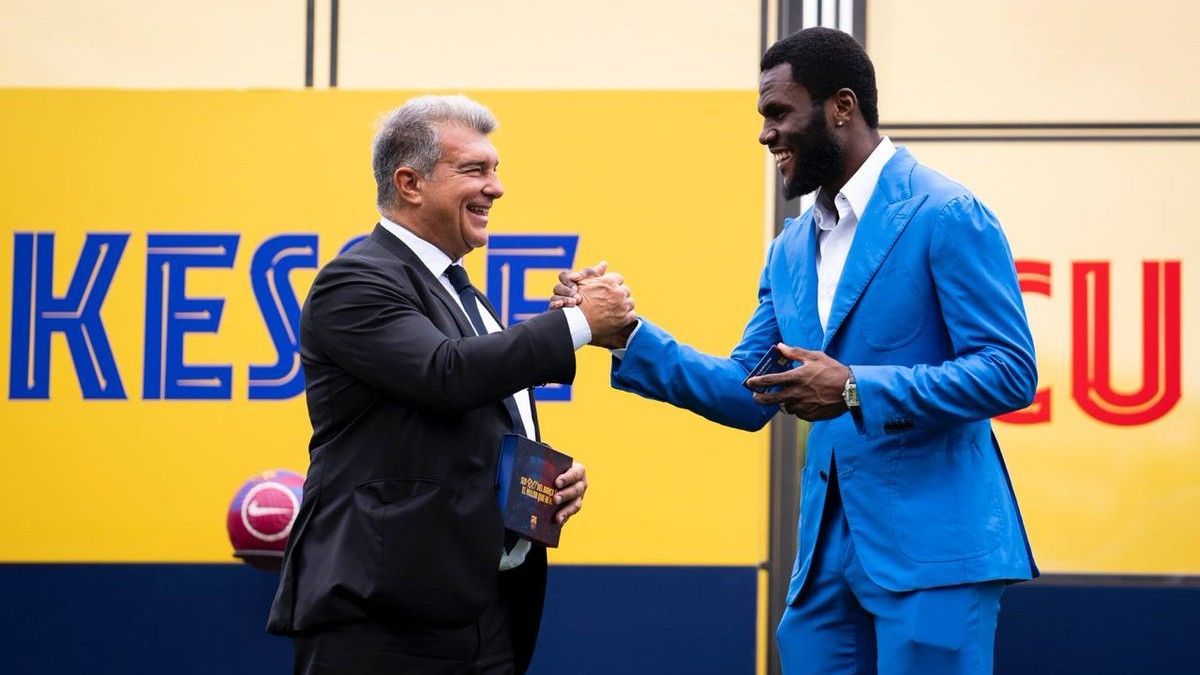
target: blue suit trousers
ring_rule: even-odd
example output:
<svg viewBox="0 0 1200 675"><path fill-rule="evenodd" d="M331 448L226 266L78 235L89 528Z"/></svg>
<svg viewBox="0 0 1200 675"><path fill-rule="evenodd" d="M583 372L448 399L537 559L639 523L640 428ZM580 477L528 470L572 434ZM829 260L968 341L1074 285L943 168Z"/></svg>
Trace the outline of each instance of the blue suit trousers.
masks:
<svg viewBox="0 0 1200 675"><path fill-rule="evenodd" d="M992 673L995 628L1004 582L998 581L931 588L897 593L888 590L871 581L859 560L842 505L836 471L829 471L827 496L811 572L795 602L786 609L777 631L777 642L785 675L970 675Z"/></svg>

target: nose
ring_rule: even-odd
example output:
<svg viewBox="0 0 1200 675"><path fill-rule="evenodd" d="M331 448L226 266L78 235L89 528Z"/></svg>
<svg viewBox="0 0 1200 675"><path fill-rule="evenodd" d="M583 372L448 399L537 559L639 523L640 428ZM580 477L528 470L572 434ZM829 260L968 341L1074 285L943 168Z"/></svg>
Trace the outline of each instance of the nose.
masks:
<svg viewBox="0 0 1200 675"><path fill-rule="evenodd" d="M776 129L765 124L758 138L758 142L763 145L769 145L776 134Z"/></svg>
<svg viewBox="0 0 1200 675"><path fill-rule="evenodd" d="M502 183L499 178L498 174L492 172L491 179L485 185L483 191L484 194L492 199L499 199L504 193L504 188Z"/></svg>

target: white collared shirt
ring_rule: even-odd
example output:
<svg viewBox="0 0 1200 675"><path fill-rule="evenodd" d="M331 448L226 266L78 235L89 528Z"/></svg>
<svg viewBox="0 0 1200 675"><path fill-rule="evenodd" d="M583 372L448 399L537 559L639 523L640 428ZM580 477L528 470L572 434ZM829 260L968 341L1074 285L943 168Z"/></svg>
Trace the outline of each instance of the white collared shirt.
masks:
<svg viewBox="0 0 1200 675"><path fill-rule="evenodd" d="M838 284L861 217L876 187L883 168L896 152L896 148L889 138L884 137L856 172L832 200L836 214L831 210L828 201L818 188L813 209L814 223L817 229L818 244L817 255L818 303L818 314L822 330L826 329Z"/></svg>

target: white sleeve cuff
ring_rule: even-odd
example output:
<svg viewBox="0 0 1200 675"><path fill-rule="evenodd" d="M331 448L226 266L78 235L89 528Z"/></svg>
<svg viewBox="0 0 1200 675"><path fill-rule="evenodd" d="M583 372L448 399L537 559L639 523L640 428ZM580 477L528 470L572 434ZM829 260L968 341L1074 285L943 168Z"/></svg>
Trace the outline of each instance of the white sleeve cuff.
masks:
<svg viewBox="0 0 1200 675"><path fill-rule="evenodd" d="M627 340L625 348L614 349L610 350L613 357L619 360L623 360L628 345L640 329L642 325L642 321L638 319L635 327Z"/></svg>
<svg viewBox="0 0 1200 675"><path fill-rule="evenodd" d="M564 313L567 319L572 338L574 350L578 350L590 343L592 339L592 332L585 316L580 308L576 306L564 308Z"/></svg>

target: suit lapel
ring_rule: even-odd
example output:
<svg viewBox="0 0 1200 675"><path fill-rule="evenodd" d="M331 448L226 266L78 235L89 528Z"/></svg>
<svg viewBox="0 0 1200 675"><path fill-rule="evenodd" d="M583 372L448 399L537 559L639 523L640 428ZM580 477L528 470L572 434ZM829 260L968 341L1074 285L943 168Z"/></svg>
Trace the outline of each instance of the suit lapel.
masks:
<svg viewBox="0 0 1200 675"><path fill-rule="evenodd" d="M462 337L475 336L475 331L464 311L429 269L407 245L378 223L371 235L371 239L388 250L417 271L418 275L432 293L444 306L455 322ZM477 291L476 295L502 328L504 325L485 296ZM537 425L536 409L534 405L534 397L530 391L530 404L536 431ZM517 419L510 419L514 430L525 427L517 412ZM506 412L506 416L513 417L503 400L498 402Z"/></svg>
<svg viewBox="0 0 1200 675"><path fill-rule="evenodd" d="M817 312L816 236L811 209L795 221L792 227L796 228L795 236L783 239L785 243L783 251L785 265L784 276L792 281L792 296L798 308L798 318L802 339L799 343L809 349L820 343L822 333Z"/></svg>
<svg viewBox="0 0 1200 675"><path fill-rule="evenodd" d="M464 312L437 278L431 273L429 269L411 249L399 239L378 223L371 235L372 240L389 250L416 271L429 290L443 305L455 322L462 337L475 335L475 332Z"/></svg>
<svg viewBox="0 0 1200 675"><path fill-rule="evenodd" d="M433 293L441 302L453 318L460 331L461 337L468 337L476 334L462 308L453 299L437 279L422 265L422 272L429 279L428 283Z"/></svg>
<svg viewBox="0 0 1200 675"><path fill-rule="evenodd" d="M476 294L480 301L503 331L507 327L504 321L502 321L495 309L490 302L486 295L475 288Z"/></svg>
<svg viewBox="0 0 1200 675"><path fill-rule="evenodd" d="M821 347L822 352L827 350L837 332L858 301L915 212L929 195L911 196L910 177L916 160L905 149L900 148L884 168L875 191L860 220L837 287ZM815 271L815 254L812 267Z"/></svg>
<svg viewBox="0 0 1200 675"><path fill-rule="evenodd" d="M541 437L540 432L540 425L537 413L535 388L531 388L517 392L512 396L516 397L527 391L529 407L534 428L533 432L534 434L533 439L538 441ZM501 328L502 330L508 327L502 320L485 294L480 292L476 289L480 301ZM522 420L521 424L524 425Z"/></svg>

